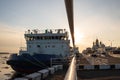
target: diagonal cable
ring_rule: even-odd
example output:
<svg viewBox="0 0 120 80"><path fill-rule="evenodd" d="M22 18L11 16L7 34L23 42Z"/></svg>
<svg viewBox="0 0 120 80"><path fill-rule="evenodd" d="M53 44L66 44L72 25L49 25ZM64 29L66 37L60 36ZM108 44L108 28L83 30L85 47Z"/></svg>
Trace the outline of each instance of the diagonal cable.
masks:
<svg viewBox="0 0 120 80"><path fill-rule="evenodd" d="M73 46L75 46L74 33L74 24L73 11L73 0L65 0L65 3L67 14L69 25L71 35L72 39Z"/></svg>

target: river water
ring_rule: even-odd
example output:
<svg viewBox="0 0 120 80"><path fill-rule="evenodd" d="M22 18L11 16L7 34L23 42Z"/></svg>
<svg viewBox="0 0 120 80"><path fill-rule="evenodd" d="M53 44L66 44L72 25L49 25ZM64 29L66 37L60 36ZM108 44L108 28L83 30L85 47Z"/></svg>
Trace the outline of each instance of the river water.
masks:
<svg viewBox="0 0 120 80"><path fill-rule="evenodd" d="M12 74L16 74L15 73L11 68L10 66L6 64L6 62L10 54L0 54L0 80L11 80L11 77L14 75Z"/></svg>

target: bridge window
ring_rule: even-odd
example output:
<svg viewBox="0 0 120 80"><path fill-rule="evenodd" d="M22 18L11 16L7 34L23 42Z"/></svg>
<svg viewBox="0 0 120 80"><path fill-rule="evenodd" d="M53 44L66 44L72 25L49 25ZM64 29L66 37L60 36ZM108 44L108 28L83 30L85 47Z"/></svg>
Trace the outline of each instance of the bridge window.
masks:
<svg viewBox="0 0 120 80"><path fill-rule="evenodd" d="M54 39L54 36L52 36L52 39Z"/></svg>
<svg viewBox="0 0 120 80"><path fill-rule="evenodd" d="M47 48L47 46L44 47Z"/></svg>
<svg viewBox="0 0 120 80"><path fill-rule="evenodd" d="M50 45L47 46L50 47Z"/></svg>
<svg viewBox="0 0 120 80"><path fill-rule="evenodd" d="M56 36L55 39L58 39L58 36Z"/></svg>
<svg viewBox="0 0 120 80"><path fill-rule="evenodd" d="M37 45L38 48L40 48L40 45Z"/></svg>
<svg viewBox="0 0 120 80"><path fill-rule="evenodd" d="M41 37L37 36L37 40L41 39L39 38Z"/></svg>
<svg viewBox="0 0 120 80"><path fill-rule="evenodd" d="M55 45L52 45L52 48L55 48Z"/></svg>
<svg viewBox="0 0 120 80"><path fill-rule="evenodd" d="M31 48L31 45L29 45L29 48Z"/></svg>

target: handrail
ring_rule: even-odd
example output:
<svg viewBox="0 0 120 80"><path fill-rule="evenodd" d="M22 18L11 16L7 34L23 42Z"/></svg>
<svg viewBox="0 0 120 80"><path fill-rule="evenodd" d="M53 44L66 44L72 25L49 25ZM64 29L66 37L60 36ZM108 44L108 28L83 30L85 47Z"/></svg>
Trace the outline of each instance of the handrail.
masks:
<svg viewBox="0 0 120 80"><path fill-rule="evenodd" d="M67 72L65 76L64 80L77 80L76 65L76 58L75 55L72 59L71 63Z"/></svg>

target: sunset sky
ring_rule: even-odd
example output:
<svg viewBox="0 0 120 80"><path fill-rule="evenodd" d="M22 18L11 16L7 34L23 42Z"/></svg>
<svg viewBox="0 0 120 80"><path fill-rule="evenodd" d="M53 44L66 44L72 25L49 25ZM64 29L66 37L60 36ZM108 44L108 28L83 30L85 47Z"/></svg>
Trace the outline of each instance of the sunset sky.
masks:
<svg viewBox="0 0 120 80"><path fill-rule="evenodd" d="M43 29L41 30L48 29L57 29L61 28L69 30L65 6L64 4L64 0L0 0L0 52L8 52L15 53L19 51L19 47L25 47L24 32L29 29ZM92 46L92 42L95 41L96 38L100 39L102 42L109 46L112 41L112 46L116 46L116 47L120 46L120 0L74 0L74 17L75 31L75 35L76 45L79 46L79 47L81 51L80 52L87 47L91 47Z"/></svg>

